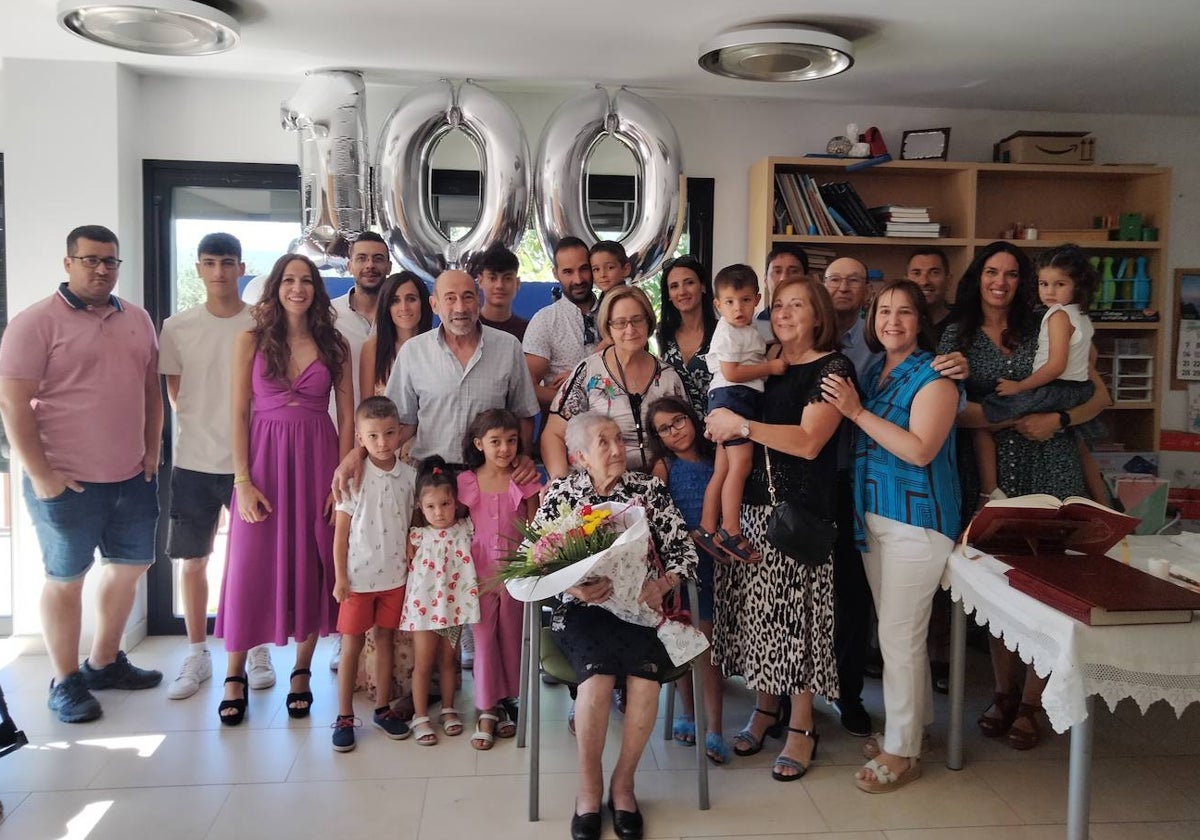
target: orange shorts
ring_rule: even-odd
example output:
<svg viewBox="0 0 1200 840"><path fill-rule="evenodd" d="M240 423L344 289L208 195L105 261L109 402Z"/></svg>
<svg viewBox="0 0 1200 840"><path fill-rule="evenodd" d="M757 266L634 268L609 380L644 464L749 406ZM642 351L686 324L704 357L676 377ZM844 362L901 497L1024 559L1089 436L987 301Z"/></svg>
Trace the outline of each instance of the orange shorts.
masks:
<svg viewBox="0 0 1200 840"><path fill-rule="evenodd" d="M371 592L352 592L340 605L336 628L339 633L350 635L362 634L376 626L391 629L398 628L405 600L406 587L402 586L388 590Z"/></svg>

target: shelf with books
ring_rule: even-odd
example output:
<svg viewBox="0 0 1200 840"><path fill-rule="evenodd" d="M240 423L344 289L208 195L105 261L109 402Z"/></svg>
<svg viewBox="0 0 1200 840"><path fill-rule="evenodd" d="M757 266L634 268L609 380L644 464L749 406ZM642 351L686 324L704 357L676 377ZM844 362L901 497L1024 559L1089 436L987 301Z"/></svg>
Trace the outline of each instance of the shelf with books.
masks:
<svg viewBox="0 0 1200 840"><path fill-rule="evenodd" d="M766 157L754 164L749 173L748 262L761 272L768 252L776 244L791 243L823 249L824 253L858 258L890 279L903 276L909 255L919 247L939 247L948 255L953 276L960 277L978 251L1018 222L1060 235L1047 239L1013 241L1031 256L1067 241L1063 236L1093 229L1094 218L1139 212L1145 226L1158 228L1156 241L1083 241L1076 244L1102 258L1112 257L1117 288L1111 299L1121 305L1093 316L1097 336L1147 339L1161 358L1165 331L1160 320L1170 295L1167 242L1171 196L1171 170L1152 166L1067 166L928 161L895 161L850 172L853 160L794 157ZM806 177L816 184L849 183L867 208L891 205L927 209L929 220L945 227L939 238L823 235L788 233L776 214L777 176ZM1133 451L1158 448L1160 375L1155 375L1150 399L1121 403L1120 414L1108 418L1114 441ZM1161 313L1159 321L1102 319L1143 317L1133 307L1135 294L1121 285L1132 277L1120 277L1116 270L1125 256L1134 267L1143 256L1150 283L1148 309Z"/></svg>

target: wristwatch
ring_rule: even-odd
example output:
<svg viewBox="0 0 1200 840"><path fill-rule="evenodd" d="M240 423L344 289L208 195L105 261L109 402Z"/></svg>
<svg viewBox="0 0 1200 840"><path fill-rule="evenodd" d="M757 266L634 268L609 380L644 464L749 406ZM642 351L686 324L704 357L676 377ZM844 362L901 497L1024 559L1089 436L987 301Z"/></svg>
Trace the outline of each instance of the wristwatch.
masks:
<svg viewBox="0 0 1200 840"><path fill-rule="evenodd" d="M1067 410L1061 410L1058 412L1060 428L1064 430L1068 428L1071 424L1071 419Z"/></svg>
<svg viewBox="0 0 1200 840"><path fill-rule="evenodd" d="M751 434L750 425L748 420L743 420L742 424L740 428L740 436L743 438L749 439Z"/></svg>

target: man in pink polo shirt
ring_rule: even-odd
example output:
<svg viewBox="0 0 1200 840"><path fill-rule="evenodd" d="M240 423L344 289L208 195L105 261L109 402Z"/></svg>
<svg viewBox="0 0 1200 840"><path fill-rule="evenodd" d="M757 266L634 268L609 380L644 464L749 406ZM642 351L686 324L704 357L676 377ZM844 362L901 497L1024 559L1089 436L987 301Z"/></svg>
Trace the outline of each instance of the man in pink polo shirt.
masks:
<svg viewBox="0 0 1200 840"><path fill-rule="evenodd" d="M51 682L48 705L64 723L84 722L101 716L101 706L90 691L111 688L134 690L158 686L163 674L133 666L118 646L135 597L137 581L154 560L158 508L156 480L164 412L157 374L157 340L148 313L112 295L120 264L117 236L103 226L79 226L67 236L66 277L56 293L14 317L0 342L0 407L7 434L25 469L24 495L41 547L46 576L41 601L43 635L55 675ZM96 631L89 657L79 666L83 580L100 548L103 566L97 593Z"/></svg>

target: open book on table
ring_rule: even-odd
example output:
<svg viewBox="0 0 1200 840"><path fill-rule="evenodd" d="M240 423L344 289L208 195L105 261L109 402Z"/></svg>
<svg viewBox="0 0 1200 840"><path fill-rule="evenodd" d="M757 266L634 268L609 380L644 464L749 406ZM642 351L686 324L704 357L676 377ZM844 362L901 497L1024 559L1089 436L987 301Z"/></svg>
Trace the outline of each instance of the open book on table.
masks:
<svg viewBox="0 0 1200 840"><path fill-rule="evenodd" d="M963 542L983 552L998 556L1018 554L1061 554L1068 550L1084 553L1104 554L1135 530L1140 520L1123 514L1083 497L1069 497L1063 500L1044 494L1033 494L988 502L976 513L963 535Z"/></svg>

